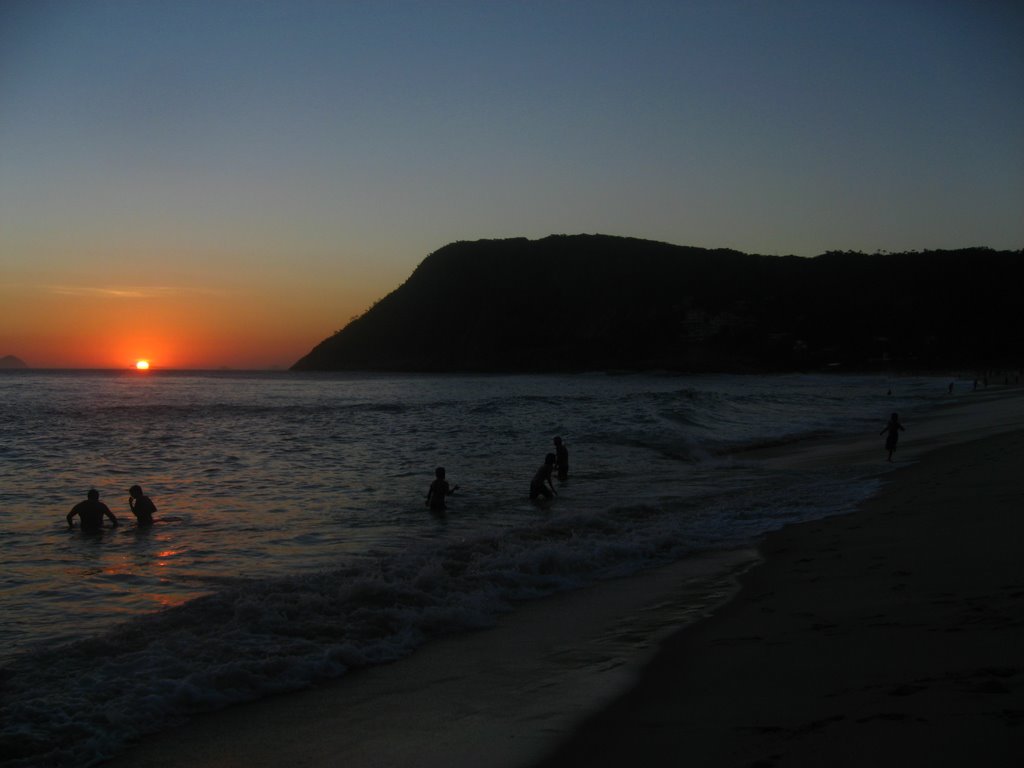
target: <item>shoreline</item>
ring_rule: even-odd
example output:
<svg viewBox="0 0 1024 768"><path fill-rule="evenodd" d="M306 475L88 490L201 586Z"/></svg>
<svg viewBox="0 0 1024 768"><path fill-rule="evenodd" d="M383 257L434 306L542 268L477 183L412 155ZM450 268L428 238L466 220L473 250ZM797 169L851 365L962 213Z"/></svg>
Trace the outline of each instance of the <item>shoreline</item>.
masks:
<svg viewBox="0 0 1024 768"><path fill-rule="evenodd" d="M491 628L460 633L432 640L407 657L388 664L353 670L334 681L200 715L183 724L151 735L101 764L110 768L276 768L283 764L330 768L334 766L384 766L520 768L539 759L582 721L584 715L628 688L663 640L683 626L710 615L735 595L738 575L759 561L755 549L709 552L665 567L520 604Z"/></svg>
<svg viewBox="0 0 1024 768"><path fill-rule="evenodd" d="M798 468L848 461L867 462L888 482L881 493L855 513L792 526L765 537L761 551L764 561L745 575L738 596L735 577L759 559L754 551L711 554L702 566L701 557L656 571L521 605L492 629L441 638L396 663L353 672L325 685L201 715L185 725L150 736L103 765L145 768L299 765L526 766L559 749L544 765L678 762L693 757L692 734L671 719L678 705L675 693L665 702L645 687L655 668L680 661L679 640L701 635L748 601L752 585L786 559L817 548L820 538L861 516L874 502L888 498L908 474L931 462L908 464L946 444L953 453L964 448L960 441L1006 429L1007 415L1024 429L1024 397L968 399L913 427L898 455L902 469L894 473L880 460L881 444L876 438L806 446L801 450L767 449L757 460ZM628 760L610 749L587 750L595 735L608 741L634 745ZM630 712L647 709L648 721L607 715L633 696ZM789 555L779 550L774 542L799 530L806 532ZM651 731L670 739L662 751L651 751ZM682 652L702 664L709 657L704 648ZM758 636L756 614L739 637Z"/></svg>
<svg viewBox="0 0 1024 768"><path fill-rule="evenodd" d="M792 525L767 535L760 547L764 560L741 577L739 594L708 619L673 634L629 691L592 717L535 767L643 765L756 766L762 767L962 765L1013 766L1024 764L1024 667L1018 650L1024 646L1024 568L1016 546L1024 532L1018 509L1024 486L1019 467L1024 451L1024 430L1018 430L928 450L927 459L890 473L883 490L852 514Z"/></svg>

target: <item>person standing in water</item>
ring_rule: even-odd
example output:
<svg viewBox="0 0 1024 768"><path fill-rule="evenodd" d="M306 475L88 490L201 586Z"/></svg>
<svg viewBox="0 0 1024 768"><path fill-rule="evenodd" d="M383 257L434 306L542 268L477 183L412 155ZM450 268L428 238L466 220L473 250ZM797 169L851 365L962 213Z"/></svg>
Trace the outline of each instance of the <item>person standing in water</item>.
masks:
<svg viewBox="0 0 1024 768"><path fill-rule="evenodd" d="M534 500L541 496L547 499L551 499L557 493L554 489L551 477L554 468L556 457L553 453L546 454L545 463L538 469L533 478L530 487L530 499Z"/></svg>
<svg viewBox="0 0 1024 768"><path fill-rule="evenodd" d="M133 485L129 490L129 506L131 511L135 515L138 527L148 527L153 525L153 515L157 510L156 506L148 496L144 495L140 485Z"/></svg>
<svg viewBox="0 0 1024 768"><path fill-rule="evenodd" d="M93 488L87 492L87 499L75 505L66 517L69 528L74 528L73 519L76 515L80 517L81 531L86 532L97 532L102 530L104 516L110 519L113 527L118 527L118 520L105 503L99 501L99 492Z"/></svg>
<svg viewBox="0 0 1024 768"><path fill-rule="evenodd" d="M563 482L567 479L569 462L567 449L560 436L556 436L553 440L555 448L556 458L556 465L558 479Z"/></svg>
<svg viewBox="0 0 1024 768"><path fill-rule="evenodd" d="M898 413L892 413L889 421L886 426L879 434L888 433L885 446L888 452L888 461L892 463L892 458L897 446L900 431L904 431L904 427L899 421Z"/></svg>
<svg viewBox="0 0 1024 768"><path fill-rule="evenodd" d="M451 488L446 479L446 471L442 466L435 469L435 479L430 486L426 498L426 504L434 513L442 513L446 511L446 497L453 494L458 488L458 484Z"/></svg>

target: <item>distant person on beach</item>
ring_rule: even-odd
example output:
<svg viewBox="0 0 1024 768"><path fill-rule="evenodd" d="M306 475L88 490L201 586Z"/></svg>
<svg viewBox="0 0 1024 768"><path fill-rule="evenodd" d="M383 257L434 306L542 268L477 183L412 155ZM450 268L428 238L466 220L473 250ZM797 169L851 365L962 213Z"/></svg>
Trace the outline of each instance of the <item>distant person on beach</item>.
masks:
<svg viewBox="0 0 1024 768"><path fill-rule="evenodd" d="M148 496L144 495L140 485L132 485L129 490L129 506L131 511L135 515L138 527L148 527L153 525L153 515L157 510L156 506Z"/></svg>
<svg viewBox="0 0 1024 768"><path fill-rule="evenodd" d="M446 497L453 494L458 488L458 484L451 488L446 479L446 471L442 466L435 469L435 479L430 486L426 498L426 505L434 512L440 513L446 511Z"/></svg>
<svg viewBox="0 0 1024 768"><path fill-rule="evenodd" d="M87 499L75 505L66 517L69 528L74 528L73 519L77 514L80 518L80 524L83 532L96 532L102 530L104 516L110 519L113 527L118 525L118 519L105 504L99 501L99 492L91 488L87 493Z"/></svg>
<svg viewBox="0 0 1024 768"><path fill-rule="evenodd" d="M899 439L898 432L904 431L904 427L899 421L898 413L893 412L886 426L879 434L884 434L888 432L885 446L888 451L888 461L891 462Z"/></svg>
<svg viewBox="0 0 1024 768"><path fill-rule="evenodd" d="M556 495L551 478L554 468L556 460L556 456L552 453L546 454L545 463L537 470L531 482L530 489L530 499L535 500L540 496L549 499Z"/></svg>
<svg viewBox="0 0 1024 768"><path fill-rule="evenodd" d="M563 442L561 437L555 436L553 440L555 446L557 475L559 480L564 482L567 479L568 473L569 462L567 449Z"/></svg>

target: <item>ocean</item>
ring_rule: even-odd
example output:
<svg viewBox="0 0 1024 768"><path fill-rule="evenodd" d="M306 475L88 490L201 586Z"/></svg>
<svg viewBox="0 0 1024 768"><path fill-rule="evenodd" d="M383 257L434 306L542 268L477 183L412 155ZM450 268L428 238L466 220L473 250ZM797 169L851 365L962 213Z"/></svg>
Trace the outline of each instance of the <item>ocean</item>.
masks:
<svg viewBox="0 0 1024 768"><path fill-rule="evenodd" d="M878 466L795 472L765 467L749 450L831 436L877 434L893 410L906 420L948 402L947 379L840 375L730 376L627 375L461 376L136 371L13 371L0 373L0 766L89 766L116 754L134 739L202 712L335 678L349 670L399 659L442 634L487 626L520 603L714 551L748 546L760 535L783 524L847 512L878 488ZM570 472L552 503L531 503L528 485L558 434L569 449ZM64 516L93 487L121 522L97 535L69 529ZM128 488L137 482L158 506L156 526L138 529L127 504ZM438 465L458 487L443 515L429 512L424 499Z"/></svg>

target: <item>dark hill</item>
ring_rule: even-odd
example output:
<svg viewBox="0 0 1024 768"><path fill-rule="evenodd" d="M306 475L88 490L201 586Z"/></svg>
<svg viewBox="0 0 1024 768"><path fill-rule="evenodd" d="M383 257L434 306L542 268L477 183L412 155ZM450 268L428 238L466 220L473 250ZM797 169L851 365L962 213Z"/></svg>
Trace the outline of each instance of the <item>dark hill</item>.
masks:
<svg viewBox="0 0 1024 768"><path fill-rule="evenodd" d="M625 238L581 235L453 243L426 257L404 284L296 363L293 370L536 371L635 369L712 370L783 370L837 364L857 369L883 365L974 366L1020 363L1024 344L1019 291L1024 282L1024 252L997 252L986 248L892 254L829 253L812 259L751 255L729 250L710 250Z"/></svg>
<svg viewBox="0 0 1024 768"><path fill-rule="evenodd" d="M27 368L27 364L23 360L13 355L7 355L0 358L0 369L22 369Z"/></svg>

